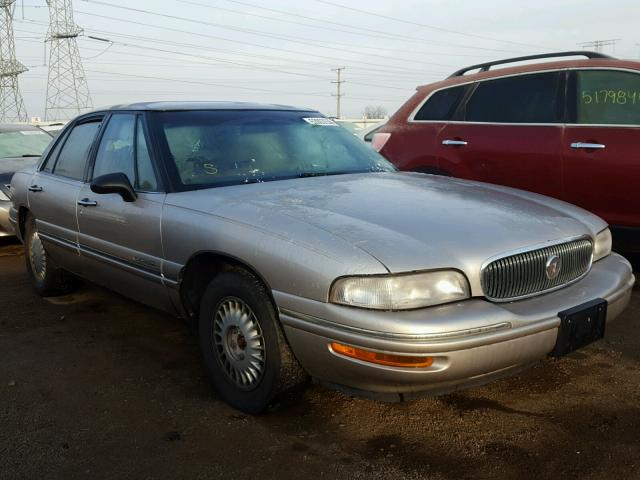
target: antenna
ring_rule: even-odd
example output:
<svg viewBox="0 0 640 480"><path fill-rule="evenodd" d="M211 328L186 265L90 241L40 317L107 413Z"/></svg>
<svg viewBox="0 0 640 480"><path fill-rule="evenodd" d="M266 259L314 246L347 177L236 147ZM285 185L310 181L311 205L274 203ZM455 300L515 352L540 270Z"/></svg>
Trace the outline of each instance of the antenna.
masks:
<svg viewBox="0 0 640 480"><path fill-rule="evenodd" d="M0 121L7 122L16 121L25 123L28 119L22 96L19 89L18 82L18 75L28 70L25 66L16 60L14 38L12 24L15 0L0 0L0 20L2 23L0 27Z"/></svg>
<svg viewBox="0 0 640 480"><path fill-rule="evenodd" d="M50 49L45 116L45 120L59 120L68 119L80 113L84 110L93 107L77 43L77 37L83 33L83 29L74 24L72 4L72 0L47 0L50 18L49 29L46 41L50 43Z"/></svg>

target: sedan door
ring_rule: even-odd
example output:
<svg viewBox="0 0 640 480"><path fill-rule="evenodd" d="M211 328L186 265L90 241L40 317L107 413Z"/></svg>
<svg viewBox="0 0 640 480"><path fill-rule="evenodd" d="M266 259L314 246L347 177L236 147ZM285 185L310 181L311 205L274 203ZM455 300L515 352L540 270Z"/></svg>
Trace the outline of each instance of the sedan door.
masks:
<svg viewBox="0 0 640 480"><path fill-rule="evenodd" d="M516 75L478 82L477 86L458 115L462 120L448 123L439 133L436 144L441 168L456 176L519 188L556 197L562 192L561 171L561 143L563 126L561 120L564 108L562 89L564 72L558 71Z"/></svg>
<svg viewBox="0 0 640 480"><path fill-rule="evenodd" d="M161 190L147 144L146 135L142 117L134 113L115 113L110 116L97 150L91 176L92 180L109 173L125 173L137 195L134 201L126 201L117 193L95 194L86 183L79 192L78 203L79 246L85 261L85 272L89 279L154 307L169 311L174 311L163 283L162 271L163 255L160 224L165 195Z"/></svg>
<svg viewBox="0 0 640 480"><path fill-rule="evenodd" d="M614 226L623 226L627 229L640 227L640 197L637 190L640 180L640 150L637 145L640 138L640 72L601 69L578 70L571 72L569 93L570 121L566 128L563 144L564 162L564 183L565 199L597 214Z"/></svg>
<svg viewBox="0 0 640 480"><path fill-rule="evenodd" d="M81 121L69 129L50 151L41 168L32 178L28 191L28 203L31 212L35 217L38 234L42 240L50 257L66 269L82 276L82 265L78 250L77 205L77 197L82 187L91 148L101 124L101 118L88 118Z"/></svg>

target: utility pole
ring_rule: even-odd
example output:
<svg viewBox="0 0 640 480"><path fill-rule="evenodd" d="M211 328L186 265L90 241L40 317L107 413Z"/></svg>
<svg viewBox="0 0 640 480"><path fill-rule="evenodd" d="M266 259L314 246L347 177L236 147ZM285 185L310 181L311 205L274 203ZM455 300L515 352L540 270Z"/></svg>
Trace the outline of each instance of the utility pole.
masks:
<svg viewBox="0 0 640 480"><path fill-rule="evenodd" d="M13 121L24 122L28 120L27 114L19 88L18 81L18 75L28 70L25 66L16 60L14 39L12 23L15 0L0 0L0 116L0 121L5 122L9 122Z"/></svg>
<svg viewBox="0 0 640 480"><path fill-rule="evenodd" d="M47 0L50 18L49 29L46 41L50 43L49 64L45 113L45 120L61 120L70 118L80 113L85 109L93 107L77 43L77 37L84 31L74 23L72 0Z"/></svg>
<svg viewBox="0 0 640 480"><path fill-rule="evenodd" d="M621 39L609 39L605 40L596 40L588 42L581 43L580 46L584 49L591 49L598 52L602 53L603 47L607 46L611 46L614 53L615 51L615 44Z"/></svg>
<svg viewBox="0 0 640 480"><path fill-rule="evenodd" d="M337 89L337 93L331 95L336 97L336 118L341 119L341 99L344 95L341 88L342 84L346 81L341 79L341 73L346 67L340 67L330 70L337 72L337 80L330 83L336 84Z"/></svg>

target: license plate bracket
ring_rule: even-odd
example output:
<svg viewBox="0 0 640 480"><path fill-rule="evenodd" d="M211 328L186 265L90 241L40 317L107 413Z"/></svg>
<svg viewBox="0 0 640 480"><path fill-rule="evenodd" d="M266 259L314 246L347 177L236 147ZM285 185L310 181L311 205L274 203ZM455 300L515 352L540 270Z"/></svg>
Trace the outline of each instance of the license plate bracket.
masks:
<svg viewBox="0 0 640 480"><path fill-rule="evenodd" d="M558 313L561 322L555 347L551 353L552 357L560 357L576 350L604 337L606 324L607 301L599 298Z"/></svg>

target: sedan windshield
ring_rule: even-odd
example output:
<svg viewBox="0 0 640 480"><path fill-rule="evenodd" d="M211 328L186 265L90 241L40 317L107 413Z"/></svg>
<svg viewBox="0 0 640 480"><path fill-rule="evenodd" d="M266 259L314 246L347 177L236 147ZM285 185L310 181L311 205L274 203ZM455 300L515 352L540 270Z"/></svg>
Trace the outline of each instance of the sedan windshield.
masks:
<svg viewBox="0 0 640 480"><path fill-rule="evenodd" d="M169 161L168 169L178 189L183 190L315 176L334 175L350 173L395 171L395 167L361 141L329 119L322 117L318 112L272 111L239 111L194 111L160 112L152 114L152 123L164 146Z"/></svg>
<svg viewBox="0 0 640 480"><path fill-rule="evenodd" d="M28 130L20 130L0 132L0 158L33 157L39 157L51 141L52 137L48 134L42 131L36 130Z"/></svg>

